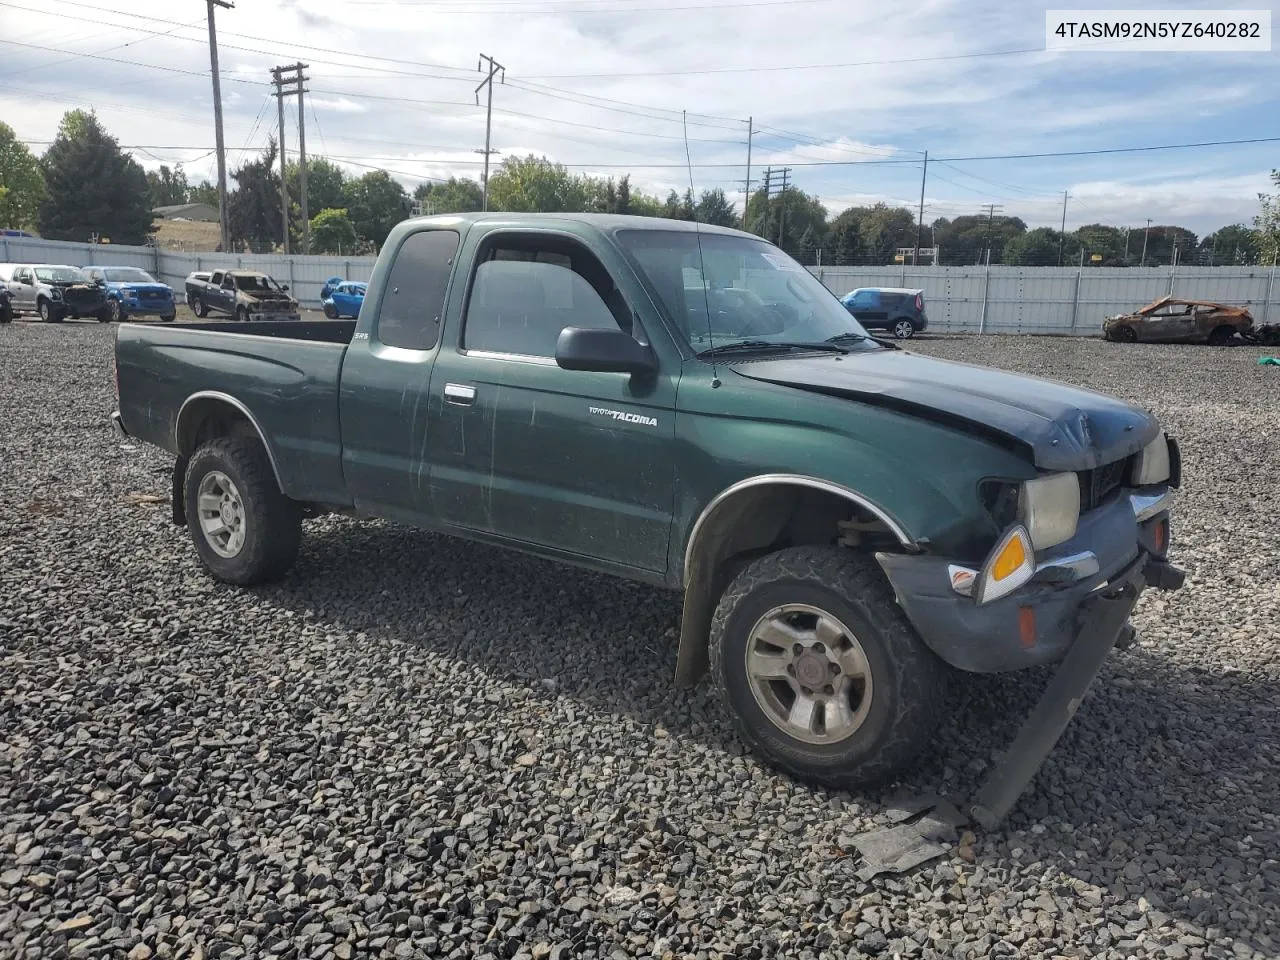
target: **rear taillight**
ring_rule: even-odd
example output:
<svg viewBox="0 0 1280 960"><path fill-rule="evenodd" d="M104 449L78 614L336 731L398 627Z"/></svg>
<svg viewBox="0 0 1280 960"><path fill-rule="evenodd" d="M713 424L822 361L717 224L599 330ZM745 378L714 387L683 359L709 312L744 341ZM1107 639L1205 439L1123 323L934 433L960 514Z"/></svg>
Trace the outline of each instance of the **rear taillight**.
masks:
<svg viewBox="0 0 1280 960"><path fill-rule="evenodd" d="M917 294L915 301L915 308L918 312L923 310L923 300L921 295Z"/></svg>

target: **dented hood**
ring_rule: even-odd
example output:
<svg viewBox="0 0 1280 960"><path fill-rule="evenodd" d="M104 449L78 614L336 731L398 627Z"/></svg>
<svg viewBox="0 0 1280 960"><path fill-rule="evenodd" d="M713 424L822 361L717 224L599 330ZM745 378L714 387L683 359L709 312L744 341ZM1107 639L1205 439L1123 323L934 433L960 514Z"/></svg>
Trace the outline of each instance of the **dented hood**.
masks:
<svg viewBox="0 0 1280 960"><path fill-rule="evenodd" d="M1083 471L1138 452L1160 432L1156 418L1115 398L1052 381L972 365L929 358L903 351L868 351L837 357L828 355L784 358L737 363L731 369L744 377L810 391L847 397L998 437L1026 449L1037 466L1044 470Z"/></svg>

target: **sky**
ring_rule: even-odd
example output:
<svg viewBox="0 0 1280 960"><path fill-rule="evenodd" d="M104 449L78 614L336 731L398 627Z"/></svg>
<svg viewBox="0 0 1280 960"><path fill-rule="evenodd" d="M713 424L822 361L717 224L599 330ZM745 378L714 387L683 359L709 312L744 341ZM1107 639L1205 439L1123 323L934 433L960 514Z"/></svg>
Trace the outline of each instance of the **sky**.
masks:
<svg viewBox="0 0 1280 960"><path fill-rule="evenodd" d="M492 161L532 152L600 177L631 174L633 188L655 193L721 187L741 206L751 118L751 177L757 181L766 166L791 166L790 182L821 200L833 216L848 206L884 201L917 208L926 150L925 221L995 210L1038 226L1060 226L1065 192L1067 229L1090 223L1177 223L1203 235L1227 223L1250 223L1280 161L1280 142L1065 157L963 159L1280 137L1280 53L1046 52L1044 8L1016 0L908 0L892 5L861 0L239 0L217 13L225 136L230 170L262 148L278 126L269 68L298 61L309 64L305 122L308 154L329 156L355 174L380 166L411 189L424 179L480 175L485 133L485 106L476 104L479 54L492 55L506 70L493 90ZM41 153L66 109L92 106L110 131L146 168L182 162L190 180L217 179L205 4L196 0L0 0L0 118ZM286 101L285 145L291 156L297 145L297 105ZM1208 4L1130 2L1129 9L1187 9ZM1224 8L1280 10L1255 0ZM1107 7L1057 1L1054 9Z"/></svg>

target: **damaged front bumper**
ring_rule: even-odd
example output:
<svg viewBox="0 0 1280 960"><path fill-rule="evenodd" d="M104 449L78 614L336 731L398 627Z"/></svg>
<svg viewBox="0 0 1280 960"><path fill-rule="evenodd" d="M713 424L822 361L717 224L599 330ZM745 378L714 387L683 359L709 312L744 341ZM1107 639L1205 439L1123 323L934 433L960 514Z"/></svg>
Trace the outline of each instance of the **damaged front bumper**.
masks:
<svg viewBox="0 0 1280 960"><path fill-rule="evenodd" d="M1098 508L1081 516L1075 537L1038 557L1032 581L1002 599L980 605L965 593L965 584L973 584L977 572L940 557L883 553L876 556L895 591L897 600L923 641L945 662L962 671L985 673L1007 672L1061 660L1084 630L1085 604L1142 559L1143 585L1176 590L1184 580L1182 572L1167 562L1170 534L1167 487L1126 489Z"/></svg>

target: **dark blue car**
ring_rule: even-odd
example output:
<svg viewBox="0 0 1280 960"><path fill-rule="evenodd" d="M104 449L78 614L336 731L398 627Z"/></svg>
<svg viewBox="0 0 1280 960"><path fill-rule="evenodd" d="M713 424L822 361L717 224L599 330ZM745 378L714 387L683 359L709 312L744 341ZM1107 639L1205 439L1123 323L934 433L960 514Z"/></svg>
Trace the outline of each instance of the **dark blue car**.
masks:
<svg viewBox="0 0 1280 960"><path fill-rule="evenodd" d="M338 280L334 278L326 282L322 292L322 304L325 316L331 319L343 317L357 318L364 300L368 285L364 282Z"/></svg>
<svg viewBox="0 0 1280 960"><path fill-rule="evenodd" d="M857 288L840 299L842 303L865 329L889 329L897 339L909 339L917 332L927 329L928 321L923 298L923 291L916 288Z"/></svg>
<svg viewBox="0 0 1280 960"><path fill-rule="evenodd" d="M147 271L131 266L89 266L82 269L90 278L104 284L107 289L107 309L111 321L123 322L131 316L154 315L166 322L172 322L176 316L176 305L172 288L157 281Z"/></svg>

